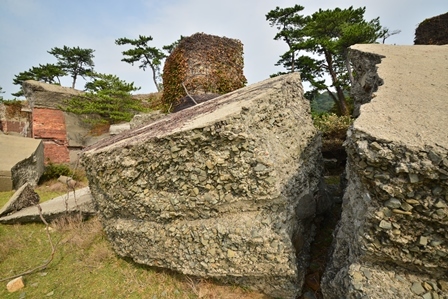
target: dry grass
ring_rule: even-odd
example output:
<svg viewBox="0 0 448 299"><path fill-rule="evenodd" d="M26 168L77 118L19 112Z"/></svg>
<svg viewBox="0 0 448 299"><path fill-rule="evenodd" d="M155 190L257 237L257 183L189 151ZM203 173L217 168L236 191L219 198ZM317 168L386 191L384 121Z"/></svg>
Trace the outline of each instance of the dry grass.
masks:
<svg viewBox="0 0 448 299"><path fill-rule="evenodd" d="M56 254L51 264L43 271L29 275L25 277L25 288L17 293L8 293L5 288L0 288L0 298L18 298L26 294L26 298L46 298L49 294L54 298L127 298L145 299L164 298L244 299L269 299L264 295L231 286L222 286L203 280L194 280L179 274L154 269L134 263L116 256L105 236L99 218L94 218L84 222L76 217L57 220L51 224L51 234L53 241L56 245ZM29 224L27 225L0 225L0 279L14 275L42 264L49 257L50 249L43 224Z"/></svg>

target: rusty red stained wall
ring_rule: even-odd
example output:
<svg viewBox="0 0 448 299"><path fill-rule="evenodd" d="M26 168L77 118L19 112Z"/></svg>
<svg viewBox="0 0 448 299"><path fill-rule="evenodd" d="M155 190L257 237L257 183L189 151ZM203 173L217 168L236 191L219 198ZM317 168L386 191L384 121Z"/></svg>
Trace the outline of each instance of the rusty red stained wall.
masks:
<svg viewBox="0 0 448 299"><path fill-rule="evenodd" d="M14 106L4 105L0 104L0 131L1 131L7 134L10 133L16 133L21 135L25 137L32 137L31 128L31 113L30 111L14 109Z"/></svg>
<svg viewBox="0 0 448 299"><path fill-rule="evenodd" d="M43 139L45 162L60 163L68 163L70 162L66 129L64 113L60 110L44 108L35 108L33 111L33 137L37 139Z"/></svg>

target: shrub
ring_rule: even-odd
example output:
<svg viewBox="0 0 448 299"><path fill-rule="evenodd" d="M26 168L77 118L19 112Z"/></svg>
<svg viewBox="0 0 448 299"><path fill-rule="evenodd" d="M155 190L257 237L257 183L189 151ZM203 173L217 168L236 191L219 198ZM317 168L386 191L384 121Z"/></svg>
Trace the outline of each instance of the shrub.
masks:
<svg viewBox="0 0 448 299"><path fill-rule="evenodd" d="M327 113L323 114L313 114L313 118L314 124L317 129L322 132L323 146L323 150L330 150L342 147L342 143L343 143L346 137L346 133L353 120L350 116L339 116L333 113Z"/></svg>
<svg viewBox="0 0 448 299"><path fill-rule="evenodd" d="M41 177L39 181L39 184L52 180L57 179L62 175L63 176L67 176L71 177L75 180L79 180L83 179L83 175L82 175L81 171L75 171L65 164L60 164L52 163L50 162L45 168L44 172Z"/></svg>

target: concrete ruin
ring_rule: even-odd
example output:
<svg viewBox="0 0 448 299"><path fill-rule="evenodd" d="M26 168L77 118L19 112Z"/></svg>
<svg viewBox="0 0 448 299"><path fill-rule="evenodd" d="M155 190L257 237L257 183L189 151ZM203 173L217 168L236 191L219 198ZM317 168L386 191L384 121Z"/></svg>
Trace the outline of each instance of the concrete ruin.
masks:
<svg viewBox="0 0 448 299"><path fill-rule="evenodd" d="M0 210L0 217L10 214L14 213L28 207L33 206L39 203L40 199L39 195L34 191L34 187L29 184L30 183L25 183L18 189L4 206Z"/></svg>
<svg viewBox="0 0 448 299"><path fill-rule="evenodd" d="M76 96L81 96L84 92L74 89L31 80L23 82L22 87L31 109L32 121L31 126L32 138L41 139L44 146L45 163L64 163L62 164L75 163L78 159L78 153L86 146L92 144L99 140L108 136L108 133L98 136L92 136L90 133L91 127L82 120L86 117L63 111L66 104L66 101Z"/></svg>
<svg viewBox="0 0 448 299"><path fill-rule="evenodd" d="M446 98L448 91L448 46L394 46L373 44L351 46L350 55L358 79L352 91L358 105L359 115L349 131L345 146L348 155L347 170L348 185L343 200L342 218L335 234L334 251L322 281L322 290L324 297L329 299L352 298L448 298L448 112L448 102Z"/></svg>
<svg viewBox="0 0 448 299"><path fill-rule="evenodd" d="M0 152L0 191L5 191L16 190L26 183L28 183L33 186L37 185L37 183L44 170L44 150L42 142L43 141L30 138L6 135L0 132L0 148L2 149Z"/></svg>
<svg viewBox="0 0 448 299"><path fill-rule="evenodd" d="M171 105L174 110L176 106L181 105L188 101L186 89L190 95L217 94L224 94L235 90L244 87L247 81L243 73L244 64L243 53L243 45L240 40L199 33L190 36L181 38L178 44L166 60L163 71L163 95L162 100L167 106Z"/></svg>
<svg viewBox="0 0 448 299"><path fill-rule="evenodd" d="M81 158L87 173L94 202L101 216L105 231L116 252L121 256L131 258L137 263L174 270L184 274L215 279L220 282L236 284L260 291L275 297L294 298L300 293L307 267L309 247L313 233L311 221L317 212L329 206L327 198L318 194L322 168L319 135L312 123L309 102L304 98L299 74L294 73L269 79L164 117L154 122L100 142L86 149Z"/></svg>
<svg viewBox="0 0 448 299"><path fill-rule="evenodd" d="M27 137L32 137L32 128L31 124L32 120L31 111L28 107L22 107L21 102L15 101L11 101L4 103L0 103L0 131L6 134Z"/></svg>
<svg viewBox="0 0 448 299"><path fill-rule="evenodd" d="M417 26L415 33L414 45L443 45L448 44L448 12L431 18L426 19Z"/></svg>

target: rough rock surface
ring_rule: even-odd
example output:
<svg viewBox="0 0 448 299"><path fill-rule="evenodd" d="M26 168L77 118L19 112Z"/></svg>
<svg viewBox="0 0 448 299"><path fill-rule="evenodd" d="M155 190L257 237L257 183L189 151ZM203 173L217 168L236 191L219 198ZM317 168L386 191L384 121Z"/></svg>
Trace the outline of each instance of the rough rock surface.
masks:
<svg viewBox="0 0 448 299"><path fill-rule="evenodd" d="M321 171L320 137L312 123L308 101L304 97L299 74L289 74L264 81L169 115L155 122L103 141L87 149L82 157L95 204L101 215L105 230L116 251L120 256L132 258L135 262L174 270L185 274L216 279L222 282L243 285L277 297L294 298L300 293L307 265L307 252L312 233L310 220L318 209L325 205L317 195Z"/></svg>
<svg viewBox="0 0 448 299"><path fill-rule="evenodd" d="M33 80L28 80L23 82L22 86L25 96L29 102L30 106L32 109L36 107L43 108L48 108L59 109L64 106L64 101L76 96L81 96L83 92L72 88L59 86L58 85L50 84Z"/></svg>
<svg viewBox="0 0 448 299"><path fill-rule="evenodd" d="M33 206L39 203L40 199L39 195L35 192L33 188L29 183L25 183L22 187L18 189L10 199L0 210L0 216L7 215L5 214L13 213L27 207Z"/></svg>
<svg viewBox="0 0 448 299"><path fill-rule="evenodd" d="M415 34L414 44L419 45L443 45L448 44L448 12L431 18L426 19L418 25Z"/></svg>
<svg viewBox="0 0 448 299"><path fill-rule="evenodd" d="M44 148L41 141L30 138L20 137L0 134L0 148L2 149L0 152L0 191L5 191L16 190L18 189L27 182L34 186L36 185L40 177L44 171Z"/></svg>
<svg viewBox="0 0 448 299"><path fill-rule="evenodd" d="M446 287L448 266L448 112L448 102L445 97L448 92L448 46L411 46L355 45L351 49L355 69L362 70L358 79L369 78L380 78L384 83L375 93L370 95L371 101L360 107L360 114L349 131L345 147L348 155L347 168L348 186L344 196L342 217L335 237L335 249L322 281L322 291L325 298L421 298L448 298ZM380 59L377 70L371 66ZM368 88L372 93L377 88Z"/></svg>
<svg viewBox="0 0 448 299"><path fill-rule="evenodd" d="M132 119L130 122L130 129L132 129L145 125L164 117L166 115L159 110L156 110L149 113L143 114L136 114Z"/></svg>

